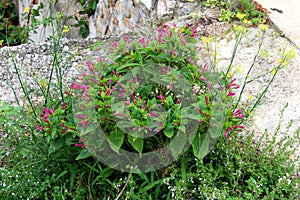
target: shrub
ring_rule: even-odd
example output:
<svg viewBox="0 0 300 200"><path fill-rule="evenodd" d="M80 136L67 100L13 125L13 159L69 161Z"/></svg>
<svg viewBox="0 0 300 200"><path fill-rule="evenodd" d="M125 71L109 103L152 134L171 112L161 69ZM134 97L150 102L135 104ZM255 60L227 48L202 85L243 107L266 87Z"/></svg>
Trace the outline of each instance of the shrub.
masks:
<svg viewBox="0 0 300 200"><path fill-rule="evenodd" d="M71 88L78 92L79 101L74 100L79 108L76 115L82 136L88 149L97 151L97 157L101 153L94 147L104 142L100 137L107 137L112 151L118 153L121 148L139 153L151 152L162 148L170 142L170 149L173 159L184 152L186 144L192 142L194 155L201 160L210 150L217 138L224 135L228 137L229 132L240 131L243 127L238 124L243 119L244 115L240 109L233 110L235 106L233 98L234 94L233 90L239 88L234 79L230 80L222 73L215 72L206 65L200 66L196 63L195 56L198 49L195 45L195 28L181 32L167 26L163 30L159 28L157 40L145 37L136 42L131 42L126 37L118 44L114 44L115 52L111 60L101 60L97 62L87 62L87 69L82 69L81 75L77 77L77 82L72 83ZM100 136L92 134L87 124L92 123L90 119L95 117L96 116L105 135ZM92 113L96 107L97 112L94 117ZM152 136L153 132L157 134L153 137L147 137ZM127 137L124 133L130 133Z"/></svg>

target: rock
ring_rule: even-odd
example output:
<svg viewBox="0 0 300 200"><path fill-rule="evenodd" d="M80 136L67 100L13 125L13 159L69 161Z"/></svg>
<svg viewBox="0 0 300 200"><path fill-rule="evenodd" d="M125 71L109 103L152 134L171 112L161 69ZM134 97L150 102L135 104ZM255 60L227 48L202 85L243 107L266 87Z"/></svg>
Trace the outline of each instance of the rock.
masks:
<svg viewBox="0 0 300 200"><path fill-rule="evenodd" d="M133 0L119 0L115 1L99 0L96 10L95 14L89 19L90 33L88 38L92 38L100 36L109 35L116 33L121 33L121 32L125 33L134 28L136 24L140 22L144 18L149 16L149 12L143 3L138 1ZM149 2L146 2L148 6L149 6Z"/></svg>

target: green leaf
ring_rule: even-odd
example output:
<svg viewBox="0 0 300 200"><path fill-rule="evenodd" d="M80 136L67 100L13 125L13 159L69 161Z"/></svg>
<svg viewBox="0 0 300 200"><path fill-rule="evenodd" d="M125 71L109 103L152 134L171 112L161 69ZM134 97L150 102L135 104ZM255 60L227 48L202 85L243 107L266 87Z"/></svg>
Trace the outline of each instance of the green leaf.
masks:
<svg viewBox="0 0 300 200"><path fill-rule="evenodd" d="M51 138L55 138L57 129L55 127L51 133Z"/></svg>
<svg viewBox="0 0 300 200"><path fill-rule="evenodd" d="M114 152L119 153L119 150L123 143L125 135L125 133L119 129L117 129L117 130L110 133L108 137L108 139L110 146Z"/></svg>
<svg viewBox="0 0 300 200"><path fill-rule="evenodd" d="M196 157L201 161L202 161L205 156L209 153L209 139L207 134L196 134L194 141L192 142L193 152Z"/></svg>
<svg viewBox="0 0 300 200"><path fill-rule="evenodd" d="M174 134L174 126L172 124L168 124L167 126L163 131L165 135L169 138L172 138Z"/></svg>
<svg viewBox="0 0 300 200"><path fill-rule="evenodd" d="M130 136L128 134L127 139L128 137L128 141L132 146L132 147L140 153L142 153L143 148L144 140L145 139L141 138Z"/></svg>
<svg viewBox="0 0 300 200"><path fill-rule="evenodd" d="M197 120L197 121L202 119L202 117L200 113L195 109L191 107L185 107L181 109L181 114L183 118L194 119L192 120Z"/></svg>
<svg viewBox="0 0 300 200"><path fill-rule="evenodd" d="M171 151L173 156L176 158L182 153L183 149L186 144L187 140L187 136L184 134L176 134L172 140L172 142L170 144Z"/></svg>
<svg viewBox="0 0 300 200"><path fill-rule="evenodd" d="M56 182L67 173L69 172L65 170L66 171L64 171L57 176L54 181L54 184Z"/></svg>
<svg viewBox="0 0 300 200"><path fill-rule="evenodd" d="M134 122L126 120L122 121L124 120L121 121L121 120L117 122L117 126L121 129L124 129L122 130L129 128L133 128L137 126Z"/></svg>
<svg viewBox="0 0 300 200"><path fill-rule="evenodd" d="M79 160L87 158L91 156L91 155L87 149L82 149L80 153L77 157L76 160Z"/></svg>
<svg viewBox="0 0 300 200"><path fill-rule="evenodd" d="M54 152L61 148L62 148L65 143L65 138L63 137L59 137L54 140L50 141L50 146L48 151L48 155L49 155Z"/></svg>
<svg viewBox="0 0 300 200"><path fill-rule="evenodd" d="M173 105L174 104L173 100L171 96L168 96L166 99L166 103L169 105Z"/></svg>
<svg viewBox="0 0 300 200"><path fill-rule="evenodd" d="M116 68L116 72L123 72L128 71L127 67L141 66L140 65L142 64L138 63L126 63L126 64L119 66Z"/></svg>
<svg viewBox="0 0 300 200"><path fill-rule="evenodd" d="M158 180L154 182L152 182L143 188L138 192L142 193L145 192L149 190L155 186L159 184L162 185L163 181L164 180Z"/></svg>

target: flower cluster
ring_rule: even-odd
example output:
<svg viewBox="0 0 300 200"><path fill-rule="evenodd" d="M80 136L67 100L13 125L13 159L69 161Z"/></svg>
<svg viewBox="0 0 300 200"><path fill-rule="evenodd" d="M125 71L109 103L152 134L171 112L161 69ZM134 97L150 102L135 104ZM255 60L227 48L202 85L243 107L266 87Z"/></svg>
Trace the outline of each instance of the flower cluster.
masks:
<svg viewBox="0 0 300 200"><path fill-rule="evenodd" d="M119 148L134 149L140 153L144 151L151 151L161 147L176 135L179 130L184 130L184 126L181 124L183 103L182 96L174 94L178 86L186 81L199 105L194 107L196 112L187 114L190 118L198 121L200 125L195 141L192 145L195 150L194 155L200 159L208 152L198 152L201 142L196 142L204 139L203 135L207 133L211 120L214 116L213 104L215 104L215 99L212 92L220 92L224 97L224 102L227 106L225 123L222 131L216 135L228 137L230 131L239 131L244 128L239 124L244 117L242 111L234 108L234 91L240 87L235 83L236 79L229 80L221 74L216 74L221 80L225 80L225 84L215 87L207 74L210 73L208 64L201 66L196 63L197 52L200 48L195 46L195 39L197 27L190 29L189 25L185 25L184 29L172 28L167 25L163 28L159 28L157 39L151 42L151 38L143 37L136 42L131 42L128 36L123 35L123 41L111 45L114 52L109 60L100 58L97 62L87 62L85 67L82 67L82 72L70 86L79 98L83 112L74 115L78 122L78 127L88 128L90 116L84 111L92 97L94 100L97 119L103 131L112 139L110 143L114 151L118 151ZM153 131L157 133L155 137L138 138L134 133L141 132L145 135ZM150 72L146 77L138 73L145 65L148 66L145 72ZM143 80L147 80L154 75L156 82L144 84ZM126 131L131 132L130 136L124 137ZM158 139L162 144L157 144Z"/></svg>
<svg viewBox="0 0 300 200"><path fill-rule="evenodd" d="M52 107L48 109L44 106L42 106L42 112L40 113L41 119L41 123L35 127L37 130L43 132L47 139L49 141L54 138L58 137L60 134L64 134L75 129L72 121L66 117L65 113L70 109L66 102L62 102L59 108L55 109L54 105Z"/></svg>

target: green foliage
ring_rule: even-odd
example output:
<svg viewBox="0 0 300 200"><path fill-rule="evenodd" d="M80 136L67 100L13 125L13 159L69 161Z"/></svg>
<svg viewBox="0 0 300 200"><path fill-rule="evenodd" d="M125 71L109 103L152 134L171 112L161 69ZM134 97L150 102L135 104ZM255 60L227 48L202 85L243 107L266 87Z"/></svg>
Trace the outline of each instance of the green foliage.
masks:
<svg viewBox="0 0 300 200"><path fill-rule="evenodd" d="M252 3L248 0L241 0L242 9L242 13L246 14L246 19L250 20L252 23L252 24L256 25L261 23L265 23L265 22L267 18L267 14L261 11L256 9L256 5ZM240 10L235 8L238 13Z"/></svg>
<svg viewBox="0 0 300 200"><path fill-rule="evenodd" d="M95 13L97 4L99 2L96 0L77 0L82 6L83 9L79 12L79 13L83 15L85 14L89 17ZM88 36L89 32L89 28L88 24L87 19L83 18L79 19L75 16L75 19L79 22L74 26L79 27L80 27L80 33L84 39L85 38Z"/></svg>
<svg viewBox="0 0 300 200"><path fill-rule="evenodd" d="M189 154L182 158L185 161L179 162L165 170L171 172L170 176L165 179L165 183L172 192L173 199L270 199L298 199L300 192L300 180L298 168L296 164L299 160L299 157L293 160L290 157L296 153L298 141L296 141L300 133L300 128L294 133L287 133L283 136L280 132L280 125L279 123L276 133L266 133L258 137L251 133L245 133L245 136L234 133L229 140L222 139L215 147L213 151L205 158L203 164L198 161L195 162ZM276 138L281 138L276 142Z"/></svg>
<svg viewBox="0 0 300 200"><path fill-rule="evenodd" d="M235 19L237 14L245 14L245 17L243 17L243 21L244 20L250 21L252 25L257 25L263 23L265 23L267 18L267 14L261 11L256 9L256 5L249 0L238 0L240 1L232 0L207 0L205 4L206 6L210 7L217 6L221 8L220 10L221 12L218 20L231 22ZM238 2L237 4L234 2ZM236 18L240 19L239 17Z"/></svg>
<svg viewBox="0 0 300 200"><path fill-rule="evenodd" d="M9 46L18 45L26 42L28 37L29 29L24 27L20 27L19 24L19 20L17 14L16 16L14 1L12 0L4 0L0 1L0 41L2 41L2 46Z"/></svg>
<svg viewBox="0 0 300 200"><path fill-rule="evenodd" d="M187 139L192 143L194 155L201 160L210 150L216 139L233 131L240 131L244 126L238 126L244 115L238 110L239 114L235 114L233 96L233 90L239 87L233 81L226 78L224 74L209 71L206 65L200 66L195 63L197 49L194 38L195 30L188 27L180 32L167 26L164 30L158 29L158 39L143 37L137 42L131 42L126 37L118 44L112 44L118 48L114 51L111 61L88 62L86 68L82 68L82 73L76 82L72 83L71 87L82 100L79 104L87 110L90 99L95 99L98 120L106 136L113 151L118 153L120 148L140 152L151 152L168 144L172 138L175 142L170 146L174 157L180 155ZM191 108L185 108L175 92L180 84L180 90L196 87L199 89L193 89L189 100L181 100L188 101L194 97L195 101ZM186 125L184 120L195 121L196 132L194 137L177 140L179 132L186 133ZM85 118L90 118L89 112L80 111L77 115L79 124L85 124ZM220 86L216 92L213 88L213 80L219 78ZM118 91L119 85L123 91L120 98L113 95L114 90ZM152 130L157 134L153 137L139 138L141 133L145 135L150 134ZM140 85L146 79L153 80L149 83ZM134 133L125 137L124 131ZM136 74L144 70L144 76ZM85 126L83 134L89 130ZM165 109L165 113L159 112ZM195 130L187 130L190 132Z"/></svg>

